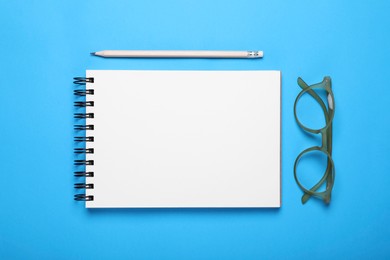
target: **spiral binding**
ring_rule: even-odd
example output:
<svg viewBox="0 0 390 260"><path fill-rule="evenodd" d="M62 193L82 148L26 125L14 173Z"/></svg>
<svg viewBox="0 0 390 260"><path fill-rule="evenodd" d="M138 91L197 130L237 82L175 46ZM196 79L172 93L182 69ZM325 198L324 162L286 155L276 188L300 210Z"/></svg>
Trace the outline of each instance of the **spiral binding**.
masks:
<svg viewBox="0 0 390 260"><path fill-rule="evenodd" d="M77 177L94 177L94 172L79 171L75 171L77 172L74 172L74 176Z"/></svg>
<svg viewBox="0 0 390 260"><path fill-rule="evenodd" d="M89 184L81 183L75 183L74 186L75 189L93 189L94 185L90 183Z"/></svg>
<svg viewBox="0 0 390 260"><path fill-rule="evenodd" d="M79 166L94 165L94 161L92 160L74 160L74 165Z"/></svg>
<svg viewBox="0 0 390 260"><path fill-rule="evenodd" d="M76 194L74 197L75 200L78 201L93 201L94 199L95 198L91 195L80 194Z"/></svg>
<svg viewBox="0 0 390 260"><path fill-rule="evenodd" d="M92 101L81 102L77 101L78 102L74 102L74 106L77 107L83 107L92 106L92 107L94 106L94 102Z"/></svg>
<svg viewBox="0 0 390 260"><path fill-rule="evenodd" d="M79 119L94 118L94 113L75 113L74 116L74 118Z"/></svg>
<svg viewBox="0 0 390 260"><path fill-rule="evenodd" d="M83 77L74 77L74 79L73 83L79 85L86 85L86 83L94 83L94 78L90 77L91 78Z"/></svg>
<svg viewBox="0 0 390 260"><path fill-rule="evenodd" d="M78 131L87 130L94 130L94 125L74 125L74 130Z"/></svg>
<svg viewBox="0 0 390 260"><path fill-rule="evenodd" d="M73 82L75 85L82 86L86 85L86 83L94 83L94 78L88 77L75 77ZM94 95L94 89L75 89L73 94L77 97L85 97L90 95ZM94 107L94 101L75 101L73 106L77 109L82 109L88 107ZM94 160L79 159L75 159L74 162L75 167L82 167L94 165ZM81 124L79 123L74 125L74 129L76 132L79 131L94 130L94 124ZM94 142L94 136L75 136L73 140L77 143L81 143ZM86 154L94 154L94 148L74 148L75 156ZM94 119L94 113L78 113L74 113L74 118L78 121L84 119ZM75 194L74 200L79 201L94 201L94 195L79 194ZM74 176L78 178L89 177L94 177L94 171L75 171ZM87 183L75 183L74 186L75 189L94 189L94 183Z"/></svg>
<svg viewBox="0 0 390 260"><path fill-rule="evenodd" d="M79 96L95 95L94 94L94 90L92 89L88 89L84 90L74 90L74 95Z"/></svg>
<svg viewBox="0 0 390 260"><path fill-rule="evenodd" d="M84 154L82 153L86 154L88 153L92 154L94 153L94 149L92 148L75 148L74 151L75 154Z"/></svg>
<svg viewBox="0 0 390 260"><path fill-rule="evenodd" d="M75 138L74 136L74 141L77 142L94 142L94 137L92 136L86 136L88 137L80 136L76 136Z"/></svg>

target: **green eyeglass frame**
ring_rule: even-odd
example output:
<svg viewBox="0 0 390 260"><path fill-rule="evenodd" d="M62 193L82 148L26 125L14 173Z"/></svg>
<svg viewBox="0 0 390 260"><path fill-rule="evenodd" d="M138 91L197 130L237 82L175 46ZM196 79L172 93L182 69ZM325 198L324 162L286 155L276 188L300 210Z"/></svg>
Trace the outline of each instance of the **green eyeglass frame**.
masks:
<svg viewBox="0 0 390 260"><path fill-rule="evenodd" d="M332 126L335 110L335 101L331 85L331 77L325 76L322 82L308 86L299 76L297 81L302 90L297 97L294 104L294 115L297 123L304 131L314 134L321 134L322 138L322 142L321 146L314 146L306 149L301 152L296 159L294 165L294 178L300 188L304 193L301 199L302 204L306 203L312 196L323 200L327 204L329 204L331 199L331 193L334 185L335 171L334 163L332 157ZM299 180L297 173L297 167L300 160L303 156L307 155L312 152L321 152L327 156L327 167L322 177L314 186L309 189L303 186ZM322 109L325 119L326 125L319 129L312 129L302 124L297 115L297 111L296 110L298 102L304 94L308 94L316 100ZM327 94L328 107L324 102L314 90L316 89L325 90ZM323 191L316 191L323 185L326 183L325 190Z"/></svg>

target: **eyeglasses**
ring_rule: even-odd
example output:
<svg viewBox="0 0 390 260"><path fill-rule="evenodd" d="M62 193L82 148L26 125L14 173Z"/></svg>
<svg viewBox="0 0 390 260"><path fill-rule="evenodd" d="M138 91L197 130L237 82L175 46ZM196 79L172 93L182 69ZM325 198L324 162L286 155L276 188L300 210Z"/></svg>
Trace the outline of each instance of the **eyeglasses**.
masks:
<svg viewBox="0 0 390 260"><path fill-rule="evenodd" d="M327 204L329 204L331 199L331 192L333 188L335 176L335 170L334 163L332 159L332 123L335 111L335 102L331 84L331 77L325 76L322 82L308 86L299 76L297 81L302 90L297 97L294 104L294 114L297 124L305 131L312 134L321 134L322 138L322 142L321 146L314 146L306 149L301 152L296 159L294 165L294 178L300 188L304 193L301 200L304 205L312 196L323 200ZM319 181L310 188L304 186L298 177L297 168L300 160L304 157L310 158L313 153L321 153L322 155L326 155L326 169ZM325 119L325 126L318 128L312 128L305 125L299 120L297 113L297 105L303 96L307 98L311 96L319 104L323 112ZM327 102L326 106L320 95L320 91L325 91ZM325 190L319 191L323 186L325 186ZM300 116L303 116L300 109Z"/></svg>

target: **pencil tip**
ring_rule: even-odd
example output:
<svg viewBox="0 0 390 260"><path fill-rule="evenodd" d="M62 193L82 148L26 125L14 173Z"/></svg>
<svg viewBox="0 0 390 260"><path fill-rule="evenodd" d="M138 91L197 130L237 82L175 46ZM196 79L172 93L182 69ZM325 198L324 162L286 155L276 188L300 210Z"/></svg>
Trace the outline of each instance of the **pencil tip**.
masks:
<svg viewBox="0 0 390 260"><path fill-rule="evenodd" d="M95 52L91 52L90 55L95 56Z"/></svg>

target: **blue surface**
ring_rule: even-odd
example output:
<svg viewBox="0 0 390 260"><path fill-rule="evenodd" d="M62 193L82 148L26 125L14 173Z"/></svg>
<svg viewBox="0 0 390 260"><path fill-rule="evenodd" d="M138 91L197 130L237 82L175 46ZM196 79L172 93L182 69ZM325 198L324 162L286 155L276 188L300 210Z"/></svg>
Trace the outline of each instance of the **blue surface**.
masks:
<svg viewBox="0 0 390 260"><path fill-rule="evenodd" d="M0 156L0 259L107 259L111 258L146 259L289 259L316 258L385 259L390 257L390 207L388 190L390 179L390 141L389 88L390 32L390 1L205 1L90 1L25 1L1 1L0 8ZM283 72L283 173L282 208L254 210L213 209L87 210L84 205L73 201L73 114L72 76L84 75L85 69L277 69ZM328 208L319 201L310 201L303 207L300 202L301 193L293 178L293 163L300 150L319 143L319 138L310 138L299 129L293 117L293 103L299 91L295 78L302 76L309 84L319 82L326 74L332 77L337 107L334 123L334 159L337 171L332 203ZM89 56L90 52L104 49L262 49L266 53L263 60L155 60L105 59Z"/></svg>

